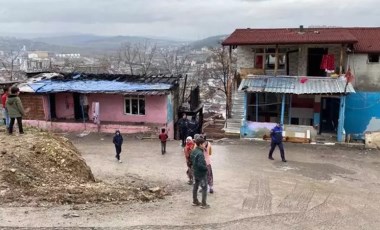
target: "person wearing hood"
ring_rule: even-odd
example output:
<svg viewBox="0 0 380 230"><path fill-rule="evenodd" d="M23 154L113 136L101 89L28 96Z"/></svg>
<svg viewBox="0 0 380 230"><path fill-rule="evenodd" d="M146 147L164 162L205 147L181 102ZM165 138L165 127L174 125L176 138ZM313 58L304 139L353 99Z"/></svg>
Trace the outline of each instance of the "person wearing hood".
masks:
<svg viewBox="0 0 380 230"><path fill-rule="evenodd" d="M9 88L4 88L2 98L1 96L2 103L3 115L4 123L6 126L7 130L9 130L9 126L10 120L6 107L6 102L9 95Z"/></svg>
<svg viewBox="0 0 380 230"><path fill-rule="evenodd" d="M118 163L122 163L122 162L120 158L120 154L122 150L123 138L119 130L118 129L115 133L115 136L113 138L113 142L115 146L116 152L116 157L115 155L116 159L120 162Z"/></svg>
<svg viewBox="0 0 380 230"><path fill-rule="evenodd" d="M11 93L8 97L6 101L6 107L8 114L10 118L10 122L8 131L10 135L11 134L13 133L13 128L15 121L16 119L17 121L18 126L19 130L19 133L22 134L24 133L22 123L22 118L25 114L23 106L21 101L18 95L19 95L20 92L18 87L12 87L11 89Z"/></svg>
<svg viewBox="0 0 380 230"><path fill-rule="evenodd" d="M189 180L188 183L189 185L193 185L193 171L191 159L190 157L191 153L195 147L195 143L193 141L191 136L188 136L186 139L186 146L184 147L184 151L186 162L188 168L186 172L187 175Z"/></svg>

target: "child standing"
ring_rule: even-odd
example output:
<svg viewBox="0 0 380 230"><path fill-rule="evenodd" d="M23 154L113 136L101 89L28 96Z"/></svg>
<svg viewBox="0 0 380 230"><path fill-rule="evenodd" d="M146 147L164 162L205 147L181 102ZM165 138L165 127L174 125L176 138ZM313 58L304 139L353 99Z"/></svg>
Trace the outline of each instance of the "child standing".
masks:
<svg viewBox="0 0 380 230"><path fill-rule="evenodd" d="M159 133L159 138L161 142L161 150L163 156L166 152L166 142L168 138L168 136L165 128L162 128L161 131L160 135Z"/></svg>
<svg viewBox="0 0 380 230"><path fill-rule="evenodd" d="M213 186L213 174L211 164L211 160L212 150L211 145L209 141L205 141L205 147L204 154L207 166L207 179L209 190L210 193L214 193Z"/></svg>
<svg viewBox="0 0 380 230"><path fill-rule="evenodd" d="M116 152L116 157L115 155L116 159L120 162L118 163L122 163L122 162L120 158L120 154L122 150L123 138L119 130L118 129L115 133L115 136L113 138L113 142L115 146Z"/></svg>
<svg viewBox="0 0 380 230"><path fill-rule="evenodd" d="M194 182L193 193L193 206L197 206L201 205L201 208L207 208L211 207L207 204L207 167L206 162L204 156L205 142L203 138L199 138L195 140L197 146L196 147L191 153L191 159L194 171L195 183ZM199 185L202 189L202 202L200 203L197 197L197 196Z"/></svg>
<svg viewBox="0 0 380 230"><path fill-rule="evenodd" d="M193 185L193 172L192 165L190 157L191 151L195 148L195 144L190 136L186 138L186 145L184 149L184 151L186 162L188 168L186 172L187 175L189 179L188 183L189 185Z"/></svg>

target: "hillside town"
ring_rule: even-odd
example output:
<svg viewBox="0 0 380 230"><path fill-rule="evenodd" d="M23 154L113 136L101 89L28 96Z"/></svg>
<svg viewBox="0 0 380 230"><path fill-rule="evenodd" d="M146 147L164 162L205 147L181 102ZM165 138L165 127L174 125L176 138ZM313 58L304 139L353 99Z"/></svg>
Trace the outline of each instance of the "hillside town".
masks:
<svg viewBox="0 0 380 230"><path fill-rule="evenodd" d="M79 24L80 12L61 6L62 11L75 16L69 22L92 33L69 34L0 36L0 229L265 229L377 229L380 225L380 182L380 27L363 23L341 26L317 26L305 19L310 25L267 23L250 27L238 15L235 20L224 14L225 9L214 7L221 22L227 17L237 25L218 24L208 17L219 29L204 29L207 23L200 17L190 23L181 17L170 19L173 15L135 13L132 21L118 22L117 17L127 17L113 6L114 12L95 24L108 23L103 35L87 18ZM55 6L42 6L56 13L56 21L46 23L46 31L51 30L50 23L71 31L57 10ZM257 11L273 1L227 3L236 10L255 5ZM196 28L208 35L201 39L190 38L187 29L202 21ZM165 23L167 30L179 31L175 40L163 32L158 35L153 32ZM96 12L108 3L95 2L89 8ZM192 8L189 4L172 2L179 10ZM39 15L32 15L27 23L45 20ZM134 28L135 33L125 33L120 24ZM18 12L10 2L3 12ZM311 6L301 0L304 9ZM144 15L144 20L138 21L139 14ZM105 35L114 29L116 35ZM167 12L166 5L160 10ZM290 13L294 7L287 6Z"/></svg>

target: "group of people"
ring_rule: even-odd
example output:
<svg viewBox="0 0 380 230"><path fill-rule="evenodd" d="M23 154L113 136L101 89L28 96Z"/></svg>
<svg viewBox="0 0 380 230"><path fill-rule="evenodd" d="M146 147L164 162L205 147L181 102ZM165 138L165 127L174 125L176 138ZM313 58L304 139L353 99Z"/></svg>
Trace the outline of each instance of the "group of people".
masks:
<svg viewBox="0 0 380 230"><path fill-rule="evenodd" d="M204 134L195 134L194 137L188 135L185 140L185 144L183 150L185 156L187 167L186 173L189 180L188 184L193 186L193 206L199 206L205 209L210 207L207 203L207 192L214 193L213 182L213 173L211 165L211 160L212 150L211 143L209 142ZM271 131L271 146L268 157L270 160L274 160L273 155L274 149L278 146L280 150L282 161L286 162L284 149L282 144L283 138L282 134L283 130L281 124L277 124ZM113 143L115 144L116 152L116 159L121 163L120 157L122 142L123 144L123 138L118 130L117 130L113 139ZM161 150L162 154L166 154L166 142L168 138L167 130L164 127L158 137L161 143ZM198 192L200 186L202 195L201 203L198 199ZM186 119L184 115L183 119L184 123Z"/></svg>
<svg viewBox="0 0 380 230"><path fill-rule="evenodd" d="M13 129L15 121L17 120L18 127L19 129L19 133L22 134L24 133L23 128L22 122L22 118L25 114L25 112L21 101L19 97L19 95L20 91L18 87L12 87L9 89L10 88L6 88L2 91L4 91L3 95L1 96L3 115L4 122L6 126L7 130L10 135L13 134Z"/></svg>
<svg viewBox="0 0 380 230"><path fill-rule="evenodd" d="M211 142L207 141L205 136L200 134L195 134L193 139L190 135L186 139L186 144L184 148L184 152L187 166L188 168L186 172L189 180L188 183L189 185L193 185L193 206L201 206L201 208L207 208L211 207L207 203L207 192L214 193L213 184L213 174L211 164L211 159L212 151ZM202 200L200 203L197 197L199 187L201 187L202 196Z"/></svg>
<svg viewBox="0 0 380 230"><path fill-rule="evenodd" d="M184 112L181 119L180 118L178 122L180 138L182 141L182 147L185 147L186 143L186 138L189 136L193 138L194 138L194 135L198 133L200 126L199 128L199 123L194 115L191 120L188 120L187 116Z"/></svg>

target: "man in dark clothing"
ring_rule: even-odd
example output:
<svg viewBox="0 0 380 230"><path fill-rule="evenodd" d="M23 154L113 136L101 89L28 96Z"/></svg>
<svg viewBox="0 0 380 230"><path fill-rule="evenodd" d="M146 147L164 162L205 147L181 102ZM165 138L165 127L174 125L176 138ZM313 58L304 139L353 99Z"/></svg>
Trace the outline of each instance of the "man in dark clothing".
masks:
<svg viewBox="0 0 380 230"><path fill-rule="evenodd" d="M202 206L200 207L205 209L211 207L206 203L207 197L207 165L204 157L205 141L203 138L196 138L195 142L197 146L196 147L192 152L190 157L191 157L192 164L194 172L194 177L195 181L193 189L193 206L197 206L201 205ZM202 192L202 203L199 202L198 199L197 195L199 186L201 186Z"/></svg>
<svg viewBox="0 0 380 230"><path fill-rule="evenodd" d="M166 142L168 138L167 132L166 132L165 128L162 128L160 135L159 133L159 138L161 142L161 149L162 155L166 153Z"/></svg>
<svg viewBox="0 0 380 230"><path fill-rule="evenodd" d="M275 160L274 159L272 155L277 145L278 146L280 150L281 156L283 162L287 162L285 159L285 154L283 145L282 141L283 141L282 131L283 132L282 126L281 124L277 124L271 131L271 149L270 149L268 158L271 160Z"/></svg>
<svg viewBox="0 0 380 230"><path fill-rule="evenodd" d="M178 122L179 128L180 137L182 141L182 146L183 148L186 144L186 140L188 133L188 122L187 115L184 113L181 119L180 118Z"/></svg>
<svg viewBox="0 0 380 230"><path fill-rule="evenodd" d="M115 133L115 136L113 138L113 142L115 146L116 152L116 159L120 162L118 163L122 163L122 162L120 158L120 154L122 150L123 138L119 130L118 129Z"/></svg>
<svg viewBox="0 0 380 230"><path fill-rule="evenodd" d="M192 137L193 139L195 134L199 133L198 130L199 125L194 115L191 120L191 121L188 122L188 135Z"/></svg>

